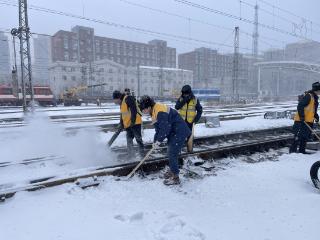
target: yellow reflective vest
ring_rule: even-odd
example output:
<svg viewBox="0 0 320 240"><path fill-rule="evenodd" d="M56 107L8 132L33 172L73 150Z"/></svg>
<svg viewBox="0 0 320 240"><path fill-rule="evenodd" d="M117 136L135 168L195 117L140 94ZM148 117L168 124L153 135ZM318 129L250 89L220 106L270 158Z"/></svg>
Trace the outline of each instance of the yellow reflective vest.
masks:
<svg viewBox="0 0 320 240"><path fill-rule="evenodd" d="M311 97L311 99L309 103L304 109L304 121L309 123L313 123L314 122L315 106L315 100L312 94L308 93ZM294 121L301 121L298 112L295 114Z"/></svg>
<svg viewBox="0 0 320 240"><path fill-rule="evenodd" d="M179 113L183 119L189 123L193 123L194 120L196 116L197 112L196 110L197 98L194 98L190 100L188 104L187 102L179 111Z"/></svg>
<svg viewBox="0 0 320 240"><path fill-rule="evenodd" d="M125 101L127 97L128 96L125 96L122 101L120 108L123 125L125 129L130 127L131 123L131 114L130 109L127 105ZM139 113L140 111L136 102L137 110L135 125L140 124L142 123L142 119L140 114Z"/></svg>
<svg viewBox="0 0 320 240"><path fill-rule="evenodd" d="M165 112L169 113L170 109L167 105L158 103L156 103L153 107L151 116L152 118L152 124L153 124L157 121L157 117L159 112Z"/></svg>

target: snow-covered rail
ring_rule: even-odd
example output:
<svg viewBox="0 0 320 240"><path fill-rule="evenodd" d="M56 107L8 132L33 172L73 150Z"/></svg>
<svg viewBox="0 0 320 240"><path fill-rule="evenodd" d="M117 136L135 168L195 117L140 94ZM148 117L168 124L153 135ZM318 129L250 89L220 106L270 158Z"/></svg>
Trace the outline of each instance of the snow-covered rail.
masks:
<svg viewBox="0 0 320 240"><path fill-rule="evenodd" d="M226 143L232 136L226 136L218 141L218 136L199 138L195 140L195 145L193 153L182 152L180 156L181 160L194 156L204 159L210 160L209 162L232 155L245 155L257 152L263 152L271 148L278 149L283 147L290 143L292 138L289 128L279 128L275 129L270 129L251 132L232 134L236 140L230 143ZM97 177L110 175L117 176L125 176L137 165L138 161L137 161L116 165L86 169L62 176L50 176L39 179L30 180L28 184L17 187L13 184L6 184L6 186L0 186L0 199L4 201L7 198L14 196L15 193L21 191L33 191L47 187L51 187L63 184L85 180L87 183L81 187L83 187L99 185L99 181L103 181ZM147 160L141 168L142 171L147 172L157 171L163 168L167 163L167 158L164 151L152 155L151 159ZM121 151L122 149L117 148L116 151Z"/></svg>

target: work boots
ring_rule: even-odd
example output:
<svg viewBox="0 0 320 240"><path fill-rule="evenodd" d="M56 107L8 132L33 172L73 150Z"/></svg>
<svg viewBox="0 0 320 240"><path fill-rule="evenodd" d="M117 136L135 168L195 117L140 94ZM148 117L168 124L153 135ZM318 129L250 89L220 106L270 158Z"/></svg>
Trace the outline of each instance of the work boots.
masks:
<svg viewBox="0 0 320 240"><path fill-rule="evenodd" d="M163 175L164 180L165 179L168 179L174 175L171 171L171 170L168 169Z"/></svg>
<svg viewBox="0 0 320 240"><path fill-rule="evenodd" d="M166 185L179 185L180 183L179 175L172 174L172 176L164 180L163 183Z"/></svg>

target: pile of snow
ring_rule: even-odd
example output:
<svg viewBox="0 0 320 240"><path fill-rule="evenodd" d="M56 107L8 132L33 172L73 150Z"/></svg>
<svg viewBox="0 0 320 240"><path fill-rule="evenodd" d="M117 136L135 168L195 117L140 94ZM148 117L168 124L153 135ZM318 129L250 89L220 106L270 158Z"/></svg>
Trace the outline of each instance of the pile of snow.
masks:
<svg viewBox="0 0 320 240"><path fill-rule="evenodd" d="M28 178L47 177L48 175L57 174L63 170L65 172L75 169L93 166L110 165L115 163L114 155L106 145L106 142L101 142L98 130L93 128L81 130L74 135L67 135L64 128L51 122L45 114L37 113L27 119L27 125L18 129L15 131L0 135L0 146L1 158L0 162L20 162L26 159L51 156L59 157L60 161L53 161L43 162L42 165L12 166L13 167L0 168L0 184L11 182Z"/></svg>
<svg viewBox="0 0 320 240"><path fill-rule="evenodd" d="M81 190L73 184L69 184L35 192L18 193L14 198L0 205L1 216L0 221L2 239L22 239L26 240L51 239L68 240L72 239L83 240L89 239L150 240L192 240L217 239L221 240L238 239L268 239L315 240L319 239L319 191L314 188L309 178L309 169L313 162L320 158L320 153L306 156L300 154L282 155L277 162L265 162L253 164L249 164L236 160L223 160L229 163L224 171L218 171L216 176L207 177L201 180L193 180L183 179L182 187L168 187L163 185L160 179L151 180L135 177L129 181L116 181L111 177L104 178L104 182L98 187L85 190Z"/></svg>

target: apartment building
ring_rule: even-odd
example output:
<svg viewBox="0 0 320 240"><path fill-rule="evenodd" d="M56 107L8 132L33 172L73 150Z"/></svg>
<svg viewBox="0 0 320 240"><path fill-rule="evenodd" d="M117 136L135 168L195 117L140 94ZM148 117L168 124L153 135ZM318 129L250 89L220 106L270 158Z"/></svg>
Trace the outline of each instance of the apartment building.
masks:
<svg viewBox="0 0 320 240"><path fill-rule="evenodd" d="M176 68L176 49L167 46L167 42L162 40L152 40L147 43L143 43L98 36L94 35L94 29L92 28L80 26L76 26L71 29L72 32L60 30L52 37L52 58L53 62L60 61L69 61L83 63L95 61L97 60L108 59L125 66L134 66L141 65L165 67L172 68Z"/></svg>

